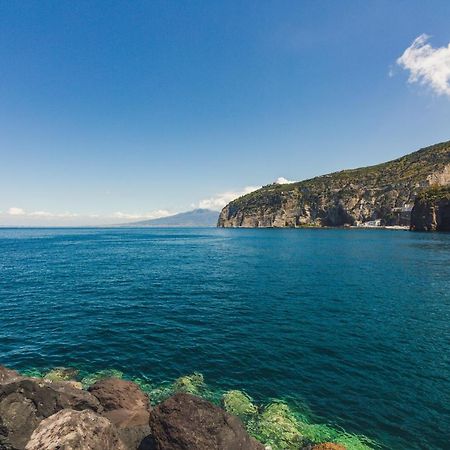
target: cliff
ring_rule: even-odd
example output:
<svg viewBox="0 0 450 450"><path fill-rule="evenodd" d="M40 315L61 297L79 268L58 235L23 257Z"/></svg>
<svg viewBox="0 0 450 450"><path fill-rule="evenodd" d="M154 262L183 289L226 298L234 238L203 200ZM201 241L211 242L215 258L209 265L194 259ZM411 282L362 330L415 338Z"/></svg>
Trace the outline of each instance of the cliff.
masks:
<svg viewBox="0 0 450 450"><path fill-rule="evenodd" d="M373 166L337 172L295 183L282 185L272 184L232 201L221 212L217 226L222 227L280 227L357 225L367 221L381 219L383 225L398 225L401 212L411 207L418 193L432 185L446 185L450 183L450 140L420 150L392 161Z"/></svg>
<svg viewBox="0 0 450 450"><path fill-rule="evenodd" d="M418 231L450 231L450 185L447 186L433 187L420 193L416 198L414 206L411 215L411 230Z"/></svg>

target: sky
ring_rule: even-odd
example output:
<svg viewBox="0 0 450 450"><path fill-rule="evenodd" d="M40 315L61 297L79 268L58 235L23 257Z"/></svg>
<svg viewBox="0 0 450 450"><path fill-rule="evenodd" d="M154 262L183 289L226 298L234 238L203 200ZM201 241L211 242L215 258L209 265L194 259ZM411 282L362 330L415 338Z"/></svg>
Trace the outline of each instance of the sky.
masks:
<svg viewBox="0 0 450 450"><path fill-rule="evenodd" d="M218 210L233 198L276 180L295 181L338 170L380 163L450 138L450 4L449 0L303 1L112 1L14 0L0 2L0 225L88 225L116 223L162 216L204 206Z"/></svg>

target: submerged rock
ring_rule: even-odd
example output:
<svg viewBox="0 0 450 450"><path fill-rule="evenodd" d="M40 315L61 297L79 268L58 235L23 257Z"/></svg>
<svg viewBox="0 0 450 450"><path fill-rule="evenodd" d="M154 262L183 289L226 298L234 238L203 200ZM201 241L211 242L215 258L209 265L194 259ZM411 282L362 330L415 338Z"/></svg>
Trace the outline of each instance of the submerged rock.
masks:
<svg viewBox="0 0 450 450"><path fill-rule="evenodd" d="M42 421L34 431L30 439L25 448L27 450L126 450L119 437L116 429L109 420L89 410L77 411L70 409L64 409Z"/></svg>
<svg viewBox="0 0 450 450"><path fill-rule="evenodd" d="M90 409L101 413L102 408L98 400L88 392L77 389L66 383L53 382L53 383L42 380L22 378L0 386L0 415L1 419L0 434L0 448L23 449L33 431L42 420L63 409L69 408L79 410Z"/></svg>
<svg viewBox="0 0 450 450"><path fill-rule="evenodd" d="M299 424L293 412L288 405L282 402L274 402L267 406L261 415L258 422L258 434L262 441L267 443L278 449L289 450L296 450L303 447L308 444L299 429Z"/></svg>
<svg viewBox="0 0 450 450"><path fill-rule="evenodd" d="M44 379L51 381L71 381L76 382L76 377L78 373L78 370L74 368L58 367L53 369L49 372L44 375ZM81 387L81 382L80 385Z"/></svg>
<svg viewBox="0 0 450 450"><path fill-rule="evenodd" d="M204 378L202 374L195 372L190 375L186 375L179 378L174 382L173 388L175 392L179 392L192 394L196 395L200 393L201 389L204 388Z"/></svg>
<svg viewBox="0 0 450 450"><path fill-rule="evenodd" d="M150 433L149 421L150 409L149 399L135 383L117 378L111 378L98 381L89 388L89 392L97 398L104 409L102 415L106 417L117 427L120 437L129 449L137 449L138 447L142 450L146 449L147 445L145 439Z"/></svg>
<svg viewBox="0 0 450 450"><path fill-rule="evenodd" d="M216 406L198 397L184 393L178 393L168 399L152 411L150 417L151 436L155 450L263 450L264 446L248 435L239 419Z"/></svg>
<svg viewBox="0 0 450 450"><path fill-rule="evenodd" d="M87 388L91 386L100 380L108 378L123 378L123 372L115 369L105 369L92 373L81 379L82 387Z"/></svg>
<svg viewBox="0 0 450 450"><path fill-rule="evenodd" d="M225 393L222 398L223 405L226 411L231 414L235 415L242 419L246 419L255 415L258 411L257 407L253 404L251 399L248 395L241 391L237 390L230 390Z"/></svg>

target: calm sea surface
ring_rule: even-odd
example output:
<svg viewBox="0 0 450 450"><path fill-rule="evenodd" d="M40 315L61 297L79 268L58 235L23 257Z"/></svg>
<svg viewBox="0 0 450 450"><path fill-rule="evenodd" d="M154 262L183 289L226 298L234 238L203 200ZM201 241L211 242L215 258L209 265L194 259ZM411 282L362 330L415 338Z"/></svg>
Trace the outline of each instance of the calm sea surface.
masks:
<svg viewBox="0 0 450 450"><path fill-rule="evenodd" d="M74 365L90 370L116 368L132 376L147 376L154 380L169 380L194 371L203 373L207 382L220 387L244 389L256 399L282 398L306 403L318 418L379 440L392 449L450 449L450 234L427 234L379 230L268 230L178 229L0 229L0 363L19 369Z"/></svg>

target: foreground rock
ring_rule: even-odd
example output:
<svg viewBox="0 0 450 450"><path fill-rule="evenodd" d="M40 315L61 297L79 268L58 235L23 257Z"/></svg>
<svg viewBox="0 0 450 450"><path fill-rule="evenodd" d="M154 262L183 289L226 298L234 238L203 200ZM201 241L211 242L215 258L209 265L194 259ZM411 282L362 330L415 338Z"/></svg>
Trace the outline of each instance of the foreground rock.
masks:
<svg viewBox="0 0 450 450"><path fill-rule="evenodd" d="M18 381L19 379L23 379L24 377L20 375L17 371L9 369L5 367L0 365L0 385L7 384L14 381Z"/></svg>
<svg viewBox="0 0 450 450"><path fill-rule="evenodd" d="M33 433L30 440L24 449L29 450L126 450L118 435L117 431L108 419L88 410L80 411L65 409L57 413L42 421Z"/></svg>
<svg viewBox="0 0 450 450"><path fill-rule="evenodd" d="M212 404L202 399L189 394L180 393L171 397L153 410L150 416L150 425L153 444L155 450L264 450L264 446L248 435L239 419L229 414Z"/></svg>
<svg viewBox="0 0 450 450"><path fill-rule="evenodd" d="M23 449L28 441L32 433L42 420L51 416L60 410L68 408L78 410L89 409L101 413L102 408L98 400L88 392L77 389L66 383L52 383L36 379L19 378L19 380L0 385L0 449Z"/></svg>
<svg viewBox="0 0 450 450"><path fill-rule="evenodd" d="M89 392L98 399L104 410L102 414L106 417L117 427L120 437L127 448L145 450L149 447L145 438L150 434L149 420L150 412L150 406L148 398L135 383L116 378L109 378L97 382L89 388Z"/></svg>
<svg viewBox="0 0 450 450"><path fill-rule="evenodd" d="M450 185L440 187L434 187L425 191L417 196L411 215L411 229L415 231L450 231Z"/></svg>
<svg viewBox="0 0 450 450"><path fill-rule="evenodd" d="M321 443L323 444L319 444L312 447L312 450L345 450L347 449L343 446L338 444L332 443Z"/></svg>

